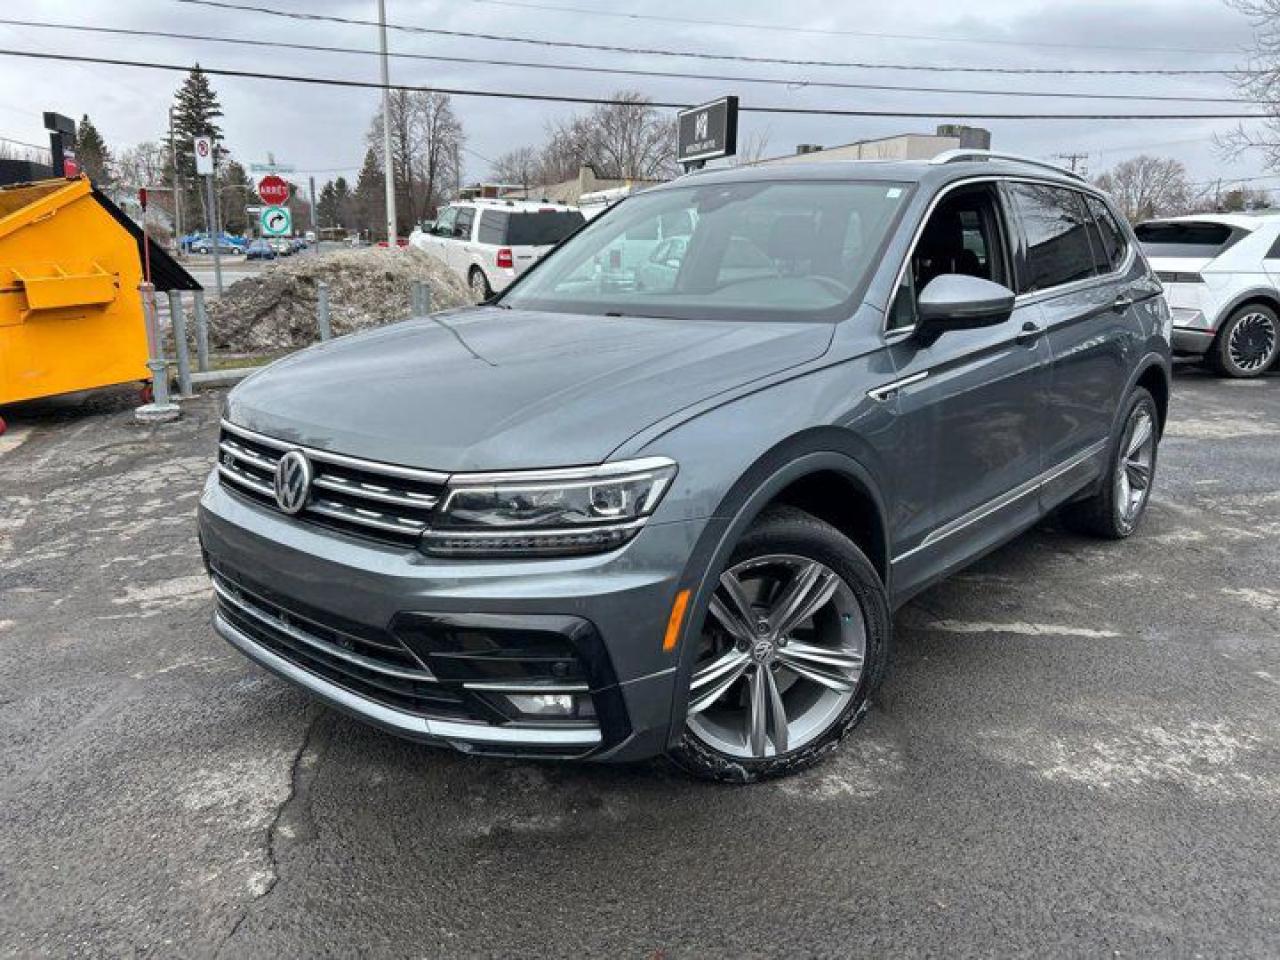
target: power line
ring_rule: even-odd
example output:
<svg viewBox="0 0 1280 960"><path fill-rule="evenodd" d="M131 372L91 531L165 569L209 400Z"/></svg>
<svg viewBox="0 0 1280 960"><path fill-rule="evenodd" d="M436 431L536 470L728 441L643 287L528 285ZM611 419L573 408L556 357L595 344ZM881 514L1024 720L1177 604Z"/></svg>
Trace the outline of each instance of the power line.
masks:
<svg viewBox="0 0 1280 960"><path fill-rule="evenodd" d="M1165 76L1188 75L1247 75L1260 74L1266 71L1198 68L1081 68L944 66L928 64L896 64L853 61L813 60L635 47L538 38L387 23L387 29L410 33L603 52L803 66L914 71L1041 75L1148 75ZM363 26L379 26L375 20L281 10L264 6L228 2L224 0L175 0L180 3L245 12L251 12L297 20Z"/></svg>
<svg viewBox="0 0 1280 960"><path fill-rule="evenodd" d="M1138 114L1074 113L1045 114L1031 113L953 112L946 110L922 111L860 110L763 105L759 106L740 105L741 112L781 115L797 115L918 119L993 120L1212 120L1266 119L1263 113L1142 113ZM338 78L261 72L201 66L201 71L209 75L363 89L442 93L451 96L610 106L634 106L636 101L613 98L499 91L435 86L392 84ZM9 49L0 49L0 56L79 63L90 63L187 73L191 69L188 65L180 64ZM681 102L647 100L643 105L666 109L683 109L689 105Z"/></svg>
<svg viewBox="0 0 1280 960"><path fill-rule="evenodd" d="M514 8L610 17L634 21L651 21L692 25L828 36L848 36L875 39L962 43L1009 46L1104 50L1223 55L1238 55L1238 51L1214 50L1203 48L1154 47L1124 45L1088 44L1042 41L1023 41L1002 39L922 34L910 34L797 27L789 25L691 18L530 2L526 0L471 0L473 2Z"/></svg>
<svg viewBox="0 0 1280 960"><path fill-rule="evenodd" d="M41 151L48 152L50 149L48 145L42 145L4 136L0 136L0 141Z"/></svg>
<svg viewBox="0 0 1280 960"><path fill-rule="evenodd" d="M975 96L1140 101L1264 104L1271 101L1227 97L1070 92L1060 91L1023 91L830 81L818 81L602 67L389 51L387 56L403 59L600 74L609 74L668 79L704 80L784 86L790 89L819 88L850 89L912 93L932 93ZM275 49L287 49L317 52L380 56L377 51L362 48L130 28L115 28L56 22L0 19L0 25L72 31L95 34L173 39Z"/></svg>

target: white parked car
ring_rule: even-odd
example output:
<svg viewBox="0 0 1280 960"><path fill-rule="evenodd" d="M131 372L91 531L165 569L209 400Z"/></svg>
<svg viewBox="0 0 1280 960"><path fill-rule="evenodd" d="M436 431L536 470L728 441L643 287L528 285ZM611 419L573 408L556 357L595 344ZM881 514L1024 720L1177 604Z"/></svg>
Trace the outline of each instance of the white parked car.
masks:
<svg viewBox="0 0 1280 960"><path fill-rule="evenodd" d="M586 221L581 211L569 205L535 201L479 199L452 203L440 210L438 218L430 228L413 230L408 243L442 260L469 285L477 301L482 301L501 291L556 244L579 228Z"/></svg>
<svg viewBox="0 0 1280 960"><path fill-rule="evenodd" d="M1163 284L1174 319L1173 346L1176 355L1201 357L1218 372L1235 377L1259 376L1274 364L1280 352L1280 214L1207 214L1148 221L1136 226L1135 232L1147 257Z"/></svg>

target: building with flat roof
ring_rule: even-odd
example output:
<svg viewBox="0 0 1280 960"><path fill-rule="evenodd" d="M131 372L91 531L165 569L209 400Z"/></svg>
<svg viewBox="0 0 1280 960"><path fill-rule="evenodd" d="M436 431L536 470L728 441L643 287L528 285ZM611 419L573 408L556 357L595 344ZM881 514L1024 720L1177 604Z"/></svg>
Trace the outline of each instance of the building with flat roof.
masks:
<svg viewBox="0 0 1280 960"><path fill-rule="evenodd" d="M910 133L860 141L829 147L813 144L800 144L793 154L759 160L757 164L853 161L858 160L927 160L948 150L964 148L971 149L991 149L991 133L985 129L958 125L939 125L934 134Z"/></svg>

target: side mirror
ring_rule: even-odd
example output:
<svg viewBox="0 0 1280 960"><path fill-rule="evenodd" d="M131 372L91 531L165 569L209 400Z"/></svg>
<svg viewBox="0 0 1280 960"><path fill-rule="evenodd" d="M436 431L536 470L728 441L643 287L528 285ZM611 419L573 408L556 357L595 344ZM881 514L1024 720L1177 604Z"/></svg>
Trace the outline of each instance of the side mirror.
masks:
<svg viewBox="0 0 1280 960"><path fill-rule="evenodd" d="M917 311L922 333L932 339L945 330L970 329L1001 324L1010 317L1014 307L1015 293L1002 285L980 278L958 274L945 274L936 277L927 284L918 297Z"/></svg>

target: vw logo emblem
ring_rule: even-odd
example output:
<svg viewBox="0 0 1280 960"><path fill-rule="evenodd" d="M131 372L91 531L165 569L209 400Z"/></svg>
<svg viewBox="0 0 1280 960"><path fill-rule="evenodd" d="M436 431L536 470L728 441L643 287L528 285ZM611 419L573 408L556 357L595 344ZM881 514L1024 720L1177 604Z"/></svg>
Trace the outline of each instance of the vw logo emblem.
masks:
<svg viewBox="0 0 1280 960"><path fill-rule="evenodd" d="M276 467L274 481L274 493L277 504L282 511L291 515L297 515L306 506L313 478L313 471L310 461L299 450L293 450L283 454Z"/></svg>
<svg viewBox="0 0 1280 960"><path fill-rule="evenodd" d="M764 663L770 659L774 651L774 643L768 639L761 639L756 641L752 649L752 657L758 663Z"/></svg>

